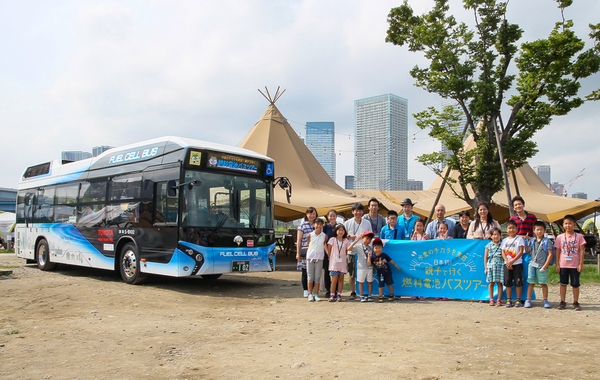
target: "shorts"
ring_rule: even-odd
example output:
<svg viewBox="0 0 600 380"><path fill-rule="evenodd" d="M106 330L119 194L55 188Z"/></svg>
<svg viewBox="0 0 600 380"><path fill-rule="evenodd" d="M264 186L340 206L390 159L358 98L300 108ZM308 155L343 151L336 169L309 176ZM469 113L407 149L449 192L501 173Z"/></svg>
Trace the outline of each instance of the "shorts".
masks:
<svg viewBox="0 0 600 380"><path fill-rule="evenodd" d="M568 286L570 277L571 285L574 289L580 287L580 272L575 268L560 268L560 286Z"/></svg>
<svg viewBox="0 0 600 380"><path fill-rule="evenodd" d="M365 280L370 283L373 282L374 277L373 276L373 270L371 269L357 269L357 280L360 284L361 283L365 282Z"/></svg>
<svg viewBox="0 0 600 380"><path fill-rule="evenodd" d="M347 266L348 268L348 273L350 278L355 278L356 276L355 264L355 260L354 255L349 255L347 256L348 260Z"/></svg>
<svg viewBox="0 0 600 380"><path fill-rule="evenodd" d="M530 265L528 268L528 276L527 280L530 285L533 284L540 284L547 285L548 283L548 268L544 271L541 270L541 268L536 268Z"/></svg>
<svg viewBox="0 0 600 380"><path fill-rule="evenodd" d="M342 275L348 274L346 272L336 271L331 271L329 272L330 276L336 276L340 275L344 276Z"/></svg>
<svg viewBox="0 0 600 380"><path fill-rule="evenodd" d="M392 271L388 270L382 273L377 273L378 278L379 288L383 288L386 284L387 285L389 286L394 284L391 272Z"/></svg>
<svg viewBox="0 0 600 380"><path fill-rule="evenodd" d="M321 277L321 273L323 269L323 260L311 259L307 261L307 273L308 283L316 283L314 284L320 283Z"/></svg>
<svg viewBox="0 0 600 380"><path fill-rule="evenodd" d="M512 269L505 268L504 275L505 273L504 280L504 287L513 287L513 279L514 281L514 286L519 287L523 286L523 264L513 264Z"/></svg>

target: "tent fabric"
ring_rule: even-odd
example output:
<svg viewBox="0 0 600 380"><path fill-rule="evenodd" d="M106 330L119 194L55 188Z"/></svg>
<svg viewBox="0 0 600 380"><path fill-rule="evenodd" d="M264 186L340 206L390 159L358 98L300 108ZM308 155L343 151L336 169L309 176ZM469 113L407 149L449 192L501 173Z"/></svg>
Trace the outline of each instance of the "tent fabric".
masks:
<svg viewBox="0 0 600 380"><path fill-rule="evenodd" d="M288 177L292 185L291 204L288 204L284 189L276 188L274 192L275 197L275 219L283 221L290 221L303 217L307 207L315 207L319 215L325 215L329 209L334 208L342 213L350 210L353 203L358 202L365 204L369 201L343 189L330 177L273 103L271 103L259 120L241 142L238 147L252 150L265 155L275 160L275 177L282 176Z"/></svg>

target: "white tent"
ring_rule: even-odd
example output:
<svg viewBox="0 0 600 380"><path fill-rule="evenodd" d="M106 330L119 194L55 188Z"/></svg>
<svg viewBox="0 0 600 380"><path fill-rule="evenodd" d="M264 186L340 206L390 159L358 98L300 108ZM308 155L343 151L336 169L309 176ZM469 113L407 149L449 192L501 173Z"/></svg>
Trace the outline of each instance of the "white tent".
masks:
<svg viewBox="0 0 600 380"><path fill-rule="evenodd" d="M16 214L9 212L0 211L0 238L6 241L10 236L10 234L16 222Z"/></svg>

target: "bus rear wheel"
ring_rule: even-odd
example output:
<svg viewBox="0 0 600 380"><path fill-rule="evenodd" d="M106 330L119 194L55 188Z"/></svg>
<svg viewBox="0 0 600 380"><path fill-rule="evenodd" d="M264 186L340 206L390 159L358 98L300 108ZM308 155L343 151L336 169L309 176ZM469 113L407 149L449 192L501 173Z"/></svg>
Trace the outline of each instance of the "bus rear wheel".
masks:
<svg viewBox="0 0 600 380"><path fill-rule="evenodd" d="M123 249L121 251L119 262L120 273L123 281L129 284L135 285L143 283L147 276L146 274L141 273L141 264L138 251L134 244L129 243L124 245Z"/></svg>
<svg viewBox="0 0 600 380"><path fill-rule="evenodd" d="M36 257L38 268L43 271L50 271L55 268L55 264L50 262L50 255L48 243L45 239L41 239L38 244L36 250Z"/></svg>

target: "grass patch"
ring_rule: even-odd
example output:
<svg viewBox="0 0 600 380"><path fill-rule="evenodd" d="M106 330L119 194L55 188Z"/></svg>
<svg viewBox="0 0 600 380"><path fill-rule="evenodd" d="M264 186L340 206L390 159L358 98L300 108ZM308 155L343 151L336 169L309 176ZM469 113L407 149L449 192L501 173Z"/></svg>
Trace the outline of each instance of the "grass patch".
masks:
<svg viewBox="0 0 600 380"><path fill-rule="evenodd" d="M580 279L581 283L600 283L600 274L598 274L598 269L597 264L584 264L584 268L580 275ZM557 284L560 282L559 273L556 272L556 265L552 265L549 269L549 284Z"/></svg>
<svg viewBox="0 0 600 380"><path fill-rule="evenodd" d="M19 268L19 266L11 265L0 265L0 269L6 269Z"/></svg>
<svg viewBox="0 0 600 380"><path fill-rule="evenodd" d="M1 249L3 250L0 250L0 253L14 253L14 250L10 249L12 250Z"/></svg>
<svg viewBox="0 0 600 380"><path fill-rule="evenodd" d="M4 335L14 335L19 334L19 330L15 329L11 330L9 330L4 332Z"/></svg>

